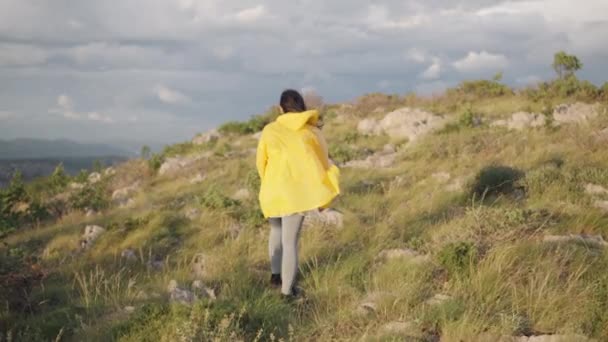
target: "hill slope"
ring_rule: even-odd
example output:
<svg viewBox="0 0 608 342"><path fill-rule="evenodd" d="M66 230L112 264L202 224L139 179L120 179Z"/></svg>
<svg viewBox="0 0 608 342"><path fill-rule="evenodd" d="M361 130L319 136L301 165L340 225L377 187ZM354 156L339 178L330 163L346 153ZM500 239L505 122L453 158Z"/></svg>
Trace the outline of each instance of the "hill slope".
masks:
<svg viewBox="0 0 608 342"><path fill-rule="evenodd" d="M306 292L305 302L284 303L268 285L267 226L260 216L256 198L258 181L254 167L255 136L247 134L200 137L196 142L172 146L149 161L133 160L105 173L100 180L81 185L83 190L60 190L63 194L48 193L49 202L73 208L37 229L23 229L5 237L0 268L4 287L0 329L23 341L56 339L98 341L293 340L497 341L527 341L527 336L554 334L553 341L608 340L608 247L602 237L608 237L608 117L605 104L558 107L561 102L574 102L573 97L532 100L521 94L512 93L484 96L447 95L433 99L369 94L351 105L328 106L323 112L331 157L342 166L343 195L334 203L335 210L308 219L301 240L301 286ZM97 210L97 214L87 215L77 208Z"/></svg>

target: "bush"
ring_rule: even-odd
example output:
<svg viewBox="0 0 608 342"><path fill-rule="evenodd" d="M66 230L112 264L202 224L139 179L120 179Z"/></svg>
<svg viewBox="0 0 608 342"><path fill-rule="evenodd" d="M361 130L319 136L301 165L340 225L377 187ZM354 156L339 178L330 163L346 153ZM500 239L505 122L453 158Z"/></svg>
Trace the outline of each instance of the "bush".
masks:
<svg viewBox="0 0 608 342"><path fill-rule="evenodd" d="M457 243L451 243L442 248L438 255L438 261L448 272L452 276L459 277L468 275L471 265L475 263L478 255L477 249L475 245L469 242L459 242Z"/></svg>
<svg viewBox="0 0 608 342"><path fill-rule="evenodd" d="M329 155L332 160L338 163L344 163L356 159L362 155L362 153L348 145L342 144L334 144L329 146Z"/></svg>
<svg viewBox="0 0 608 342"><path fill-rule="evenodd" d="M226 196L220 191L216 187L212 187L201 197L199 197L199 200L202 205L210 209L231 209L240 205L239 201L230 198Z"/></svg>
<svg viewBox="0 0 608 342"><path fill-rule="evenodd" d="M515 182L521 179L525 174L521 171L510 167L502 166L488 166L481 170L477 175L472 185L471 190L472 194L481 197L489 195L511 194L515 189Z"/></svg>
<svg viewBox="0 0 608 342"><path fill-rule="evenodd" d="M498 97L513 94L513 90L506 85L501 83L497 80L474 80L463 82L455 88L448 89L448 95L458 97L465 96L477 98L492 97Z"/></svg>
<svg viewBox="0 0 608 342"><path fill-rule="evenodd" d="M240 135L253 134L260 131L268 124L274 121L278 117L280 113L277 108L273 107L263 115L258 115L251 117L251 119L245 122L240 122L234 121L228 122L219 127L219 132L223 134L231 134Z"/></svg>
<svg viewBox="0 0 608 342"><path fill-rule="evenodd" d="M155 172L157 172L160 168L164 162L165 158L162 154L153 154L148 161L148 164L149 168Z"/></svg>
<svg viewBox="0 0 608 342"><path fill-rule="evenodd" d="M74 209L81 210L87 210L89 209L99 211L109 207L110 201L104 182L100 182L95 184L87 184L85 187L71 195L68 201L69 206Z"/></svg>

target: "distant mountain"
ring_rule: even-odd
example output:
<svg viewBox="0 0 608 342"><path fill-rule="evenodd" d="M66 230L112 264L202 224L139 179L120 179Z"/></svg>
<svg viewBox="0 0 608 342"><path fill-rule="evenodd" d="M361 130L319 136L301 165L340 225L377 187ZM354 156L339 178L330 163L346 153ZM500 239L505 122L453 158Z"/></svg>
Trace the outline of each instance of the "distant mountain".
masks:
<svg viewBox="0 0 608 342"><path fill-rule="evenodd" d="M19 138L12 140L0 140L0 159L20 160L25 159L30 160L35 159L66 158L64 157L77 158L84 157L88 158L114 156L129 157L136 155L131 147L119 147L106 144L99 144L81 143L63 139L55 140L48 140L24 138Z"/></svg>

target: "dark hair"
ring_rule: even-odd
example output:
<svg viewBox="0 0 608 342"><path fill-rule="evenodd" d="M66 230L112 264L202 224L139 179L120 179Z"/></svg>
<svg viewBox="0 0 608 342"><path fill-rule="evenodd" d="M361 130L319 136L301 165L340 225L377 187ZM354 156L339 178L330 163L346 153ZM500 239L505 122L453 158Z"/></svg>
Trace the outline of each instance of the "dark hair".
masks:
<svg viewBox="0 0 608 342"><path fill-rule="evenodd" d="M280 105L284 113L296 113L303 112L307 110L304 99L300 93L295 90L289 89L284 91L281 95L280 101Z"/></svg>

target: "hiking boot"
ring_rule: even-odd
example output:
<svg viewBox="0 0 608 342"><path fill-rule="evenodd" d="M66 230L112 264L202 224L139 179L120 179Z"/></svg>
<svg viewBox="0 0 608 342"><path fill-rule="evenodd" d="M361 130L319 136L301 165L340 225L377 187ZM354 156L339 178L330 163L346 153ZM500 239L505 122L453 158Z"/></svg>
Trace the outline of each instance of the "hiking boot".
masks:
<svg viewBox="0 0 608 342"><path fill-rule="evenodd" d="M279 274L272 274L270 280L270 286L273 288L280 288L282 285L281 275Z"/></svg>

